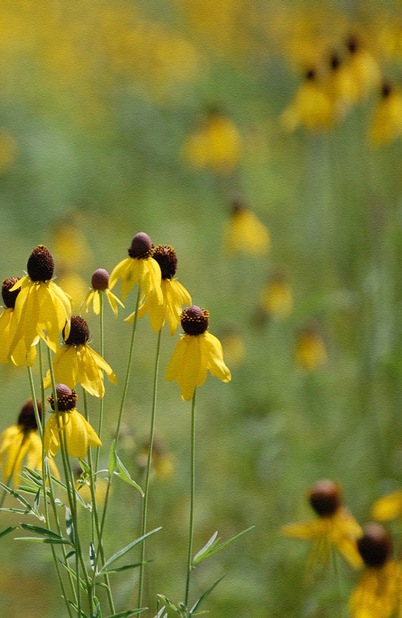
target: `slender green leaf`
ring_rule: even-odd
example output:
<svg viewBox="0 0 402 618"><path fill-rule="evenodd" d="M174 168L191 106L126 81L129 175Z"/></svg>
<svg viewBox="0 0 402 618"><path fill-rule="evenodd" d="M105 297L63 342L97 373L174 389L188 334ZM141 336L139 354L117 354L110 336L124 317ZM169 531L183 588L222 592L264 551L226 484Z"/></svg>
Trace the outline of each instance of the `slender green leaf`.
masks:
<svg viewBox="0 0 402 618"><path fill-rule="evenodd" d="M117 468L118 472L115 471L114 473L125 482L134 487L139 491L142 497L144 497L144 493L141 487L133 480L128 471L116 453Z"/></svg>
<svg viewBox="0 0 402 618"><path fill-rule="evenodd" d="M165 604L158 612L155 616L154 618L168 618L168 614L166 612L164 615L165 606Z"/></svg>
<svg viewBox="0 0 402 618"><path fill-rule="evenodd" d="M200 615L200 612L195 613L205 599L215 588L222 580L225 576L226 575L223 575L208 589L201 596L196 602L190 611L190 615Z"/></svg>
<svg viewBox="0 0 402 618"><path fill-rule="evenodd" d="M1 532L0 533L0 538L11 532L17 528L17 526L10 526Z"/></svg>
<svg viewBox="0 0 402 618"><path fill-rule="evenodd" d="M23 523L19 526L22 528L29 531L48 536L55 539L62 539L62 537L58 534L48 529L30 524L27 524Z"/></svg>
<svg viewBox="0 0 402 618"><path fill-rule="evenodd" d="M2 488L8 493L17 499L20 504L21 504L27 508L30 513L32 511L32 507L28 501L19 493L5 484L1 482L0 483L0 487Z"/></svg>
<svg viewBox="0 0 402 618"><path fill-rule="evenodd" d="M44 537L15 537L14 541L15 540L19 540L39 543L58 544L60 544L71 545L70 541L66 539L60 538L60 539Z"/></svg>
<svg viewBox="0 0 402 618"><path fill-rule="evenodd" d="M108 618L127 618L131 616L137 615L148 609L149 608L140 608L138 609L132 610L128 610L124 611L108 616Z"/></svg>
<svg viewBox="0 0 402 618"><path fill-rule="evenodd" d="M193 566L194 566L203 560L221 551L230 544L254 528L254 526L251 526L224 542L218 545L211 544L213 545L198 558L197 562L193 561Z"/></svg>
<svg viewBox="0 0 402 618"><path fill-rule="evenodd" d="M214 546L217 539L218 532L216 531L207 542L199 552L194 556L193 561L193 565L194 565L201 561L201 560L203 556L209 549L213 544Z"/></svg>
<svg viewBox="0 0 402 618"><path fill-rule="evenodd" d="M162 529L158 527L133 541L113 555L104 563L103 567L99 570L98 575L102 574L107 571L109 566L119 558L124 555L129 551L136 546L140 544L147 538Z"/></svg>
<svg viewBox="0 0 402 618"><path fill-rule="evenodd" d="M106 571L102 570L102 575L108 574L112 574L114 573L123 571L138 567L142 565L150 563L148 562L150 561L146 561L144 562L140 562L124 565L120 567L115 567L111 569L106 570Z"/></svg>

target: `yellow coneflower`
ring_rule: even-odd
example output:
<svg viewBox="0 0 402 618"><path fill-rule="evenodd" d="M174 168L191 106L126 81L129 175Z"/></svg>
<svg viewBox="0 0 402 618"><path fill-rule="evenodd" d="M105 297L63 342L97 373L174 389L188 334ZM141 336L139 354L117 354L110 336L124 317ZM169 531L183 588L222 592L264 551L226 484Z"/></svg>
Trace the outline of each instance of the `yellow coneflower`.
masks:
<svg viewBox="0 0 402 618"><path fill-rule="evenodd" d="M233 326L229 326L222 334L221 339L222 346L226 360L231 366L236 367L240 366L244 360L246 353L246 348L244 340L237 328Z"/></svg>
<svg viewBox="0 0 402 618"><path fill-rule="evenodd" d="M21 288L15 303L13 319L15 323L14 335L10 345L10 353L12 356L22 340L28 355L32 346L36 344L41 337L54 352L59 348L60 333L64 330L68 333L70 324L71 310L71 301L58 285L52 281L54 270L54 261L49 251L43 245L39 245L31 254L28 260L27 267L28 274L17 281L10 291Z"/></svg>
<svg viewBox="0 0 402 618"><path fill-rule="evenodd" d="M117 318L118 310L118 305L124 308L124 305L116 295L111 292L109 285L110 276L107 270L100 268L93 273L91 281L92 288L85 300L85 308L87 313L92 302L93 311L96 315L100 315L101 299L101 294L105 295L114 314Z"/></svg>
<svg viewBox="0 0 402 618"><path fill-rule="evenodd" d="M185 161L196 169L208 169L220 173L230 173L239 164L242 148L242 142L240 134L234 123L219 110L211 110L205 116L204 121L202 126L188 138L183 147L182 154Z"/></svg>
<svg viewBox="0 0 402 618"><path fill-rule="evenodd" d="M225 250L230 254L237 253L243 253L253 255L266 255L270 246L270 235L268 229L260 220L253 211L246 207L241 200L236 198L232 201L230 216L225 225L224 229L223 242Z"/></svg>
<svg viewBox="0 0 402 618"><path fill-rule="evenodd" d="M282 529L282 535L313 542L309 563L310 567L317 563L327 563L331 552L331 548L335 548L345 559L350 565L356 568L362 566L362 559L358 551L356 541L362 534L361 528L354 518L342 503L342 492L338 483L326 479L316 482L309 492L309 501L318 518L302 523L286 524Z"/></svg>
<svg viewBox="0 0 402 618"><path fill-rule="evenodd" d="M11 357L10 354L10 345L14 335L15 320L14 319L14 310L16 299L20 291L19 288L10 291L20 279L11 277L4 280L2 284L2 296L4 304L4 309L0 316L0 363L6 363L9 359L16 365L25 365L29 366L33 364L36 356L36 348L32 346L28 353L22 339L16 346Z"/></svg>
<svg viewBox="0 0 402 618"><path fill-rule="evenodd" d="M371 143L375 146L379 146L390 142L397 138L402 136L402 93L391 84L387 82L382 85L380 99L373 112L370 124L368 136Z"/></svg>
<svg viewBox="0 0 402 618"><path fill-rule="evenodd" d="M56 396L57 406L53 396L47 397L53 411L45 426L44 439L44 445L45 453L52 457L56 454L64 441L67 452L70 456L81 458L85 458L89 447L98 447L102 444L94 429L76 409L77 396L74 390L63 384L58 384L56 388Z"/></svg>
<svg viewBox="0 0 402 618"><path fill-rule="evenodd" d="M121 290L123 301L125 300L128 294L137 283L145 295L155 294L155 297L162 305L163 299L161 288L161 273L159 265L152 257L153 244L149 236L145 232L140 232L134 236L128 252L129 257L121 261L113 270L110 276L109 288L112 289L120 278L122 279Z"/></svg>
<svg viewBox="0 0 402 618"><path fill-rule="evenodd" d="M300 329L297 337L296 346L296 364L301 368L308 372L313 371L325 365L326 365L328 359L325 344L316 324L311 323Z"/></svg>
<svg viewBox="0 0 402 618"><path fill-rule="evenodd" d="M385 521L393 519L402 515L402 490L397 490L381 497L375 501L372 507L371 512L373 518L378 521Z"/></svg>
<svg viewBox="0 0 402 618"><path fill-rule="evenodd" d="M155 332L159 332L166 320L167 321L171 335L174 335L180 320L183 305L191 305L191 296L181 283L174 277L177 267L177 259L175 251L171 246L163 245L159 245L153 249L152 256L160 266L161 272L161 288L163 296L163 302L159 303L155 293L148 296L143 296L141 304L138 310L139 319L148 313L151 326ZM132 322L136 313L132 313L125 321Z"/></svg>
<svg viewBox="0 0 402 618"><path fill-rule="evenodd" d="M0 437L0 458L4 481L18 484L18 480L21 475L22 465L25 458L27 467L33 469L42 470L42 442L37 430L37 422L34 409L33 402L29 399L22 407L17 420L16 424L9 427L3 431ZM49 464L52 472L57 478L58 474L57 469L52 459L49 459ZM42 415L42 405L37 401L37 407L40 418Z"/></svg>
<svg viewBox="0 0 402 618"><path fill-rule="evenodd" d="M53 359L53 368L56 381L66 385L70 388L74 388L79 383L87 392L96 397L103 397L105 392L103 370L105 372L112 383L116 383L117 379L115 374L109 364L96 352L88 344L89 336L89 330L87 322L81 316L72 316L71 320L70 329L68 337L63 336L65 344L58 350ZM50 371L45 378L45 387L50 387Z"/></svg>
<svg viewBox="0 0 402 618"><path fill-rule="evenodd" d="M152 471L155 476L161 480L165 481L172 477L174 466L172 455L164 449L159 440L155 439L153 443L152 456ZM137 463L141 471L146 470L149 453L149 444L147 440L141 446L137 456Z"/></svg>
<svg viewBox="0 0 402 618"><path fill-rule="evenodd" d="M293 296L292 289L283 272L282 271L278 271L269 279L263 288L260 295L260 303L261 309L269 315L280 319L284 319L290 315L293 307Z"/></svg>
<svg viewBox="0 0 402 618"><path fill-rule="evenodd" d="M370 51L363 46L358 36L353 34L346 39L346 46L349 53L349 57L347 63L348 69L353 78L357 87L357 91L358 99L364 99L374 89L380 85L381 74L378 63Z"/></svg>
<svg viewBox="0 0 402 618"><path fill-rule="evenodd" d="M300 127L313 131L319 131L326 130L332 127L336 118L334 110L333 102L324 84L318 77L317 71L314 67L305 71L304 80L297 91L293 100L283 112L281 116L281 120L285 130L291 132Z"/></svg>
<svg viewBox="0 0 402 618"><path fill-rule="evenodd" d="M194 305L181 312L181 324L185 333L178 342L166 369L166 380L171 381L176 381L180 388L182 400L191 400L196 388L202 386L206 379L208 371L224 382L231 381L231 374L224 362L222 347L220 341L207 331L209 320L209 312Z"/></svg>
<svg viewBox="0 0 402 618"><path fill-rule="evenodd" d="M399 564L392 559L392 541L390 535L379 523L369 523L364 527L363 534L357 543L359 551L366 567L357 585L351 595L349 602L350 614L352 618L391 618L396 610L401 608L401 569Z"/></svg>

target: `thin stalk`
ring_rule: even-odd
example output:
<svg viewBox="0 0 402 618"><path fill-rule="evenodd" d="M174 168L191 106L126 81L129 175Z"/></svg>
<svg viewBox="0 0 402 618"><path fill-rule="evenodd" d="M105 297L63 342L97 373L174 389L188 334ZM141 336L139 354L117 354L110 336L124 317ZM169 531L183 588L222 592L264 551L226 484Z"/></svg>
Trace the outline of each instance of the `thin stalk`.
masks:
<svg viewBox="0 0 402 618"><path fill-rule="evenodd" d="M132 328L128 359L126 372L122 395L118 417L115 433L115 447L117 451L117 448L121 423L126 401L132 365L135 337L138 318L138 310L141 291L139 286L138 286L134 320ZM109 474L107 490L106 492L102 517L100 531L101 538L103 534L107 510L110 493L110 489L113 475Z"/></svg>
<svg viewBox="0 0 402 618"><path fill-rule="evenodd" d="M193 543L194 529L194 515L195 493L195 463L196 465L195 456L195 413L196 391L195 389L192 400L191 417L191 443L190 466L190 501L189 524L188 551L186 584L185 589L185 606L188 607L190 587L190 583L192 568Z"/></svg>
<svg viewBox="0 0 402 618"><path fill-rule="evenodd" d="M104 356L104 295L102 291L99 295L100 299L99 327L99 334L100 348L99 352L103 359ZM101 396L99 406L99 416L98 435L100 439L102 434L104 414L104 398ZM96 448L96 452L95 469L97 470L99 466L100 447L99 446ZM95 486L96 484L96 477L95 479Z"/></svg>
<svg viewBox="0 0 402 618"><path fill-rule="evenodd" d="M158 381L160 353L162 327L158 334L156 354L154 373L152 406L147 461L145 477L141 527L141 536L145 535L147 530L148 505L149 501L149 491L153 451L153 447L155 434L156 416ZM143 593L144 584L145 540L141 547L141 562L139 576L139 584L138 607L142 607Z"/></svg>

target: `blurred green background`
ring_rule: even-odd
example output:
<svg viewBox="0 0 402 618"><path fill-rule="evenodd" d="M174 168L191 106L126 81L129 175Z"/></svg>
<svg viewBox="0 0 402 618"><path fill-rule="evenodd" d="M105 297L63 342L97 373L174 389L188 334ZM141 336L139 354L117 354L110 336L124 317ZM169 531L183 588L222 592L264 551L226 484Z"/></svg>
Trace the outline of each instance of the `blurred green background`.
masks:
<svg viewBox="0 0 402 618"><path fill-rule="evenodd" d="M191 293L194 303L210 309L210 332L221 338L233 378L228 385L210 377L198 395L196 550L218 529L223 540L254 524L255 529L194 571L194 597L226 573L206 604L213 618L323 617L336 615L340 597L343 605L358 575L341 564L342 591L330 570L318 581L306 582L307 545L279 536L282 524L313 517L306 500L307 489L319 478L332 478L342 483L347 504L361 524L368 520L373 499L401 485L401 321L402 205L401 198L402 72L402 19L399 2L272 2L268 0L105 0L57 1L3 0L0 7L0 255L2 278L22 275L30 252L39 243L45 244L55 256L57 282L74 291L78 313L95 267L111 269L125 256L133 235L145 230L156 244L173 244L179 257L178 277ZM187 527L190 406L180 400L177 385L164 383L163 374L175 342L166 331L163 340L156 437L165 457L152 482L149 527L164 526L148 545L153 561L149 567L148 604L154 611L156 592L181 601L184 587ZM0 541L0 607L8 618L64 615L48 548L22 545L8 536ZM141 483L141 450L148 433L156 339L146 318L140 322L122 441L122 460ZM133 310L134 297L116 321L108 314L105 355L120 379L119 386L108 385L105 402L107 425L104 443L112 436L126 362L129 327L121 319ZM138 534L140 514L139 495L116 482L108 525L106 547L110 554ZM253 254L253 245L224 250L224 231L233 219L231 206L235 200L254 213L270 233L270 251ZM30 391L25 369L1 366L1 428L13 423ZM133 605L135 578L115 576L122 610ZM364 50L359 87L343 70ZM97 319L89 315L93 348L99 344ZM323 89L317 94L299 92L307 85ZM346 46L352 36L358 43L357 53ZM9 525L10 515L2 513L2 530Z"/></svg>

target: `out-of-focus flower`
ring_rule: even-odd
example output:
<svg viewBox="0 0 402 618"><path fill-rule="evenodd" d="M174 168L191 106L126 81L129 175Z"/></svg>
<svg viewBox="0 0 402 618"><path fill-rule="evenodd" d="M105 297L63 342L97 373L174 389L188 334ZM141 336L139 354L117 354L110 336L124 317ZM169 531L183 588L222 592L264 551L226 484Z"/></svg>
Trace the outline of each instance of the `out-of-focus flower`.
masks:
<svg viewBox="0 0 402 618"><path fill-rule="evenodd" d="M336 118L333 101L323 81L319 79L316 68L312 68L305 71L304 80L297 91L293 100L283 112L281 118L282 123L285 129L290 132L299 127L303 127L308 130L315 131L327 130L333 126Z"/></svg>
<svg viewBox="0 0 402 618"><path fill-rule="evenodd" d="M223 236L223 242L225 250L230 254L237 253L243 253L253 255L265 255L268 251L271 241L268 229L251 210L244 205L241 200L236 198L232 201L230 217L225 224Z"/></svg>
<svg viewBox="0 0 402 618"><path fill-rule="evenodd" d="M238 164L240 160L242 149L242 140L239 131L233 122L221 112L217 110L211 110L206 114L201 127L187 138L182 150L182 155L185 162L197 169L209 169L215 172L222 173L231 173Z"/></svg>
<svg viewBox="0 0 402 618"><path fill-rule="evenodd" d="M385 521L393 519L402 515L402 490L397 490L381 497L375 501L372 507L371 512L373 518L378 521Z"/></svg>
<svg viewBox="0 0 402 618"><path fill-rule="evenodd" d="M359 95L359 89L357 81L351 71L349 66L337 52L333 52L330 56L329 61L329 71L327 79L327 86L329 95L332 103L334 114L336 120L342 120L358 99Z"/></svg>
<svg viewBox="0 0 402 618"><path fill-rule="evenodd" d="M93 257L92 251L84 234L80 227L80 221L78 213L72 211L68 216L68 220L62 220L58 222L53 231L52 246L52 250L61 269L65 272L73 271L78 273L83 264L87 266L92 263Z"/></svg>
<svg viewBox="0 0 402 618"><path fill-rule="evenodd" d="M291 313L293 306L293 296L292 289L285 275L282 271L277 271L268 281L263 288L260 297L260 303L261 309L269 315L281 319L287 318Z"/></svg>
<svg viewBox="0 0 402 618"><path fill-rule="evenodd" d="M138 317L140 318L149 313L150 324L155 332L159 332L166 320L168 324L171 335L174 335L180 320L183 305L191 305L191 296L181 283L174 277L177 267L177 259L175 251L171 246L163 245L159 245L153 249L152 256L160 266L161 272L161 288L163 296L163 303L158 302L158 297L152 293L148 296L143 296L138 312ZM135 313L132 313L125 321L130 322L134 321Z"/></svg>
<svg viewBox="0 0 402 618"><path fill-rule="evenodd" d="M16 424L9 427L3 431L0 437L0 457L3 474L3 480L8 483L11 481L15 484L18 484L21 473L23 461L26 460L26 466L32 469L42 470L42 442L37 431L38 427L32 400L28 400L22 407ZM49 464L53 474L58 478L58 471L52 459L49 459ZM40 419L42 416L42 405L37 401L37 408Z"/></svg>
<svg viewBox="0 0 402 618"><path fill-rule="evenodd" d="M246 350L244 340L237 329L233 327L229 327L222 333L221 341L225 359L230 366L237 367L241 365L245 358Z"/></svg>
<svg viewBox="0 0 402 618"><path fill-rule="evenodd" d="M68 455L85 459L89 447L98 447L102 444L98 436L93 428L79 412L75 409L77 398L77 394L64 384L58 384L56 388L56 403L53 396L49 396L48 400L52 408L53 412L46 424L44 435L44 445L45 453L52 457L56 454L64 441Z"/></svg>
<svg viewBox="0 0 402 618"><path fill-rule="evenodd" d="M347 66L350 74L357 88L357 96L359 100L366 98L369 93L380 85L381 75L378 63L370 51L363 46L358 36L353 34L346 39L346 45L349 55Z"/></svg>
<svg viewBox="0 0 402 618"><path fill-rule="evenodd" d="M315 323L311 323L300 329L297 337L296 346L296 362L299 367L309 372L326 365L328 358L324 341Z"/></svg>
<svg viewBox="0 0 402 618"><path fill-rule="evenodd" d="M107 375L112 384L117 382L117 378L109 364L96 352L88 345L89 335L89 330L87 322L81 316L72 316L70 329L68 337L64 336L65 345L60 348L54 356L53 361L53 367L55 379L59 382L66 385L70 388L74 388L78 382L88 392L93 396L102 398L105 392L103 370ZM44 384L45 388L51 386L50 375L49 371L45 378Z"/></svg>
<svg viewBox="0 0 402 618"><path fill-rule="evenodd" d="M157 478L164 481L168 480L172 476L174 468L173 459L171 454L165 450L159 440L155 439L153 443L152 456L152 471ZM144 442L139 451L137 457L137 462L140 469L144 471L147 466L149 451L149 442Z"/></svg>
<svg viewBox="0 0 402 618"><path fill-rule="evenodd" d="M387 82L382 85L381 92L381 96L373 112L368 133L369 139L374 146L379 146L390 142L402 135L402 93L391 84Z"/></svg>
<svg viewBox="0 0 402 618"><path fill-rule="evenodd" d="M11 291L20 288L15 304L13 318L15 322L15 328L9 351L13 357L21 341L24 343L27 355L29 355L32 345L36 344L41 337L54 352L59 348L60 333L64 330L68 335L71 313L71 301L59 286L52 281L54 270L54 261L49 251L43 245L39 245L31 254L28 260L27 267L28 274L17 281Z"/></svg>
<svg viewBox="0 0 402 618"><path fill-rule="evenodd" d="M118 305L124 307L123 303L118 298L115 294L113 294L109 288L109 272L102 268L97 270L93 273L91 281L92 288L85 300L85 308L87 313L92 302L94 314L98 315L100 314L101 302L101 294L105 295L114 314L117 318L118 310Z"/></svg>
<svg viewBox="0 0 402 618"><path fill-rule="evenodd" d="M63 291L67 294L71 301L72 308L81 307L87 293L87 286L83 278L77 272L69 270L64 270L63 268L59 271L59 275L57 279L58 284Z"/></svg>
<svg viewBox="0 0 402 618"><path fill-rule="evenodd" d="M75 484L76 488L83 500L88 504L92 504L92 494L90 484L90 480L79 464L74 468ZM96 479L95 496L96 504L101 506L104 502L108 490L108 483L107 479L97 475ZM80 501L77 501L77 506L80 506Z"/></svg>
<svg viewBox="0 0 402 618"><path fill-rule="evenodd" d="M191 400L196 388L203 385L209 372L224 382L231 381L231 374L223 359L223 351L220 341L207 331L209 320L209 312L194 305L182 311L181 324L185 333L177 343L166 371L166 380L171 381L176 381L180 388L182 400Z"/></svg>
<svg viewBox="0 0 402 618"><path fill-rule="evenodd" d="M309 493L309 501L318 518L302 523L286 524L282 529L282 535L310 541L312 545L308 568L312 568L317 564L324 564L328 562L331 549L336 549L350 565L357 569L363 562L358 550L356 541L362 534L361 528L354 518L343 504L341 488L338 483L328 480L322 480L315 483Z"/></svg>
<svg viewBox="0 0 402 618"><path fill-rule="evenodd" d="M123 300L124 302L128 294L133 288L137 282L141 290L146 296L155 295L155 299L161 304L163 303L163 297L161 289L161 271L158 263L152 258L153 245L149 236L143 232L139 232L134 237L128 251L129 257L121 261L113 270L110 276L109 287L111 290L120 278L122 279L121 290Z"/></svg>
<svg viewBox="0 0 402 618"><path fill-rule="evenodd" d="M357 585L351 595L349 602L350 613L352 618L390 618L397 609L401 610L401 569L399 564L392 559L392 541L389 534L379 523L369 523L364 527L363 534L357 543L359 551L366 567Z"/></svg>

